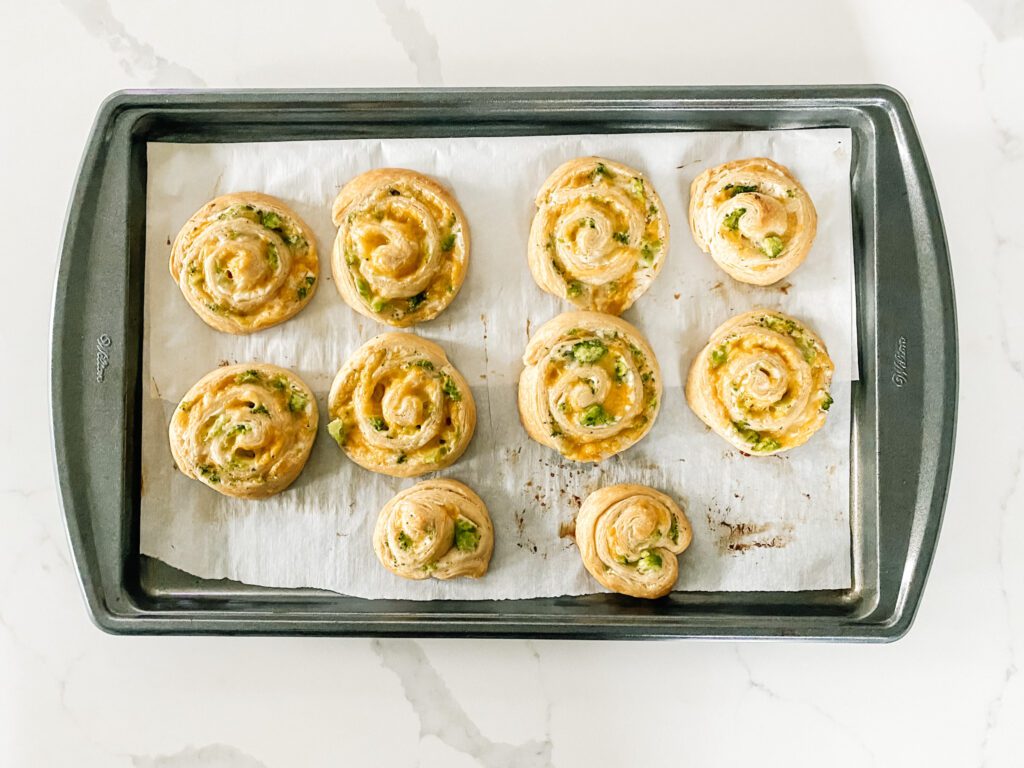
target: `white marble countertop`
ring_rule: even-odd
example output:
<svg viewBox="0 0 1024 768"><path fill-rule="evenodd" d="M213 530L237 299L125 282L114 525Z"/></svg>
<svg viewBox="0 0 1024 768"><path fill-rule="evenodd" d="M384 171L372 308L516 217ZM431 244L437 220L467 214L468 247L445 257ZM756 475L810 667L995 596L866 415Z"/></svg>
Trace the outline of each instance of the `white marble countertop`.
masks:
<svg viewBox="0 0 1024 768"><path fill-rule="evenodd" d="M127 0L41 0L5 8L0 50L5 89L0 126L0 198L9 228L2 258L12 287L0 308L0 391L7 410L0 429L0 766L300 766L782 765L1019 766L1024 764L1024 441L1018 403L1024 396L1024 244L1018 188L1024 173L1024 4L1006 1L702 3L522 0L497 4L402 0L295 3L131 2ZM884 82L909 98L937 184L954 261L962 357L958 450L943 533L917 622L905 639L892 645L692 642L616 643L113 637L98 632L87 619L69 556L54 488L47 423L48 320L53 276L65 209L82 148L98 105L109 92L126 87L290 87L458 85L752 84ZM990 423L996 404L1011 403L1011 418Z"/></svg>

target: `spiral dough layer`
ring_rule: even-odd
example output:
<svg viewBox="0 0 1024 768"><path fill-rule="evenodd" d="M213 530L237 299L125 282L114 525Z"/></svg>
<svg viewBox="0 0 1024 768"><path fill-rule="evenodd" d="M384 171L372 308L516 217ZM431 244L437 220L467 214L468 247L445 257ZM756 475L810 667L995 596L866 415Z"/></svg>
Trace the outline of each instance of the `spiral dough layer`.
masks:
<svg viewBox="0 0 1024 768"><path fill-rule="evenodd" d="M283 322L298 313L312 298L318 282L319 266L314 234L298 215L279 200L259 193L247 192L217 197L194 214L177 235L170 256L170 271L188 303L204 322L220 331L236 334L250 333Z"/></svg>
<svg viewBox="0 0 1024 768"><path fill-rule="evenodd" d="M692 182L689 212L690 226L698 246L712 257L721 268L738 281L758 285L770 285L788 275L803 262L815 238L817 218L814 206L808 194L787 168L766 158L752 158L727 163L704 171Z"/></svg>
<svg viewBox="0 0 1024 768"><path fill-rule="evenodd" d="M261 362L220 367L206 375L191 388L176 408L169 427L170 447L179 470L187 476L199 480L224 495L243 498L261 498L275 494L291 484L304 467L316 436L318 412L313 393L293 372Z"/></svg>
<svg viewBox="0 0 1024 768"><path fill-rule="evenodd" d="M375 337L358 349L346 362L337 374L329 396L328 407L331 420L328 429L332 437L352 460L366 469L397 477L410 477L441 469L454 463L467 448L475 429L476 409L469 386L438 345L409 333L392 332Z"/></svg>
<svg viewBox="0 0 1024 768"><path fill-rule="evenodd" d="M398 576L409 579L447 579L460 576L476 578L486 574L494 545L493 527L485 503L470 489L458 481L443 479L423 481L399 493L386 504L379 514L373 537L374 550L383 565Z"/></svg>
<svg viewBox="0 0 1024 768"><path fill-rule="evenodd" d="M544 324L529 341L523 360L525 368L519 380L518 403L522 422L531 438L573 460L597 462L628 448L644 437L652 427L660 406L662 377L653 351L637 329L619 318L606 314L580 311L564 313Z"/></svg>
<svg viewBox="0 0 1024 768"><path fill-rule="evenodd" d="M575 537L584 565L594 578L610 590L639 598L657 598L669 593L676 582L678 573L677 556L688 547L692 539L691 526L683 510L667 495L643 485L631 484L618 484L599 489L586 498L576 519Z"/></svg>
<svg viewBox="0 0 1024 768"><path fill-rule="evenodd" d="M640 172L622 164L600 157L585 157L566 162L553 172L543 185L536 198L537 210L531 228L528 255L529 266L536 282L543 290L569 301L578 307L617 315L632 305L649 287L663 265L669 244L669 222L656 191Z"/></svg>
<svg viewBox="0 0 1024 768"><path fill-rule="evenodd" d="M743 452L758 455L774 454L803 444L824 424L832 399L829 392L834 366L821 339L795 319L776 311L757 309L731 319L718 328L691 365L686 385L686 397L694 413L717 433Z"/></svg>
<svg viewBox="0 0 1024 768"><path fill-rule="evenodd" d="M385 168L367 172L350 181L340 192L333 205L333 221L339 227L332 254L332 271L338 290L347 304L365 316L398 327L407 327L436 317L451 303L464 281L469 257L469 231L460 207L451 193L429 177L410 170Z"/></svg>

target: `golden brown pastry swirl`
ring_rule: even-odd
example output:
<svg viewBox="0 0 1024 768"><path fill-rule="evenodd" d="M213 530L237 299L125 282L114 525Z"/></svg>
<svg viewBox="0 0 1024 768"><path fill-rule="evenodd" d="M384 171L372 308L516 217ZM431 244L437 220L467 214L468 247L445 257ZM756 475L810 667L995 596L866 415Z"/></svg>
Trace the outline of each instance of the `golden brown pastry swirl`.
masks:
<svg viewBox="0 0 1024 768"><path fill-rule="evenodd" d="M727 321L713 333L708 343L692 363L686 384L686 397L694 413L716 432L742 451L756 455L769 455L799 446L824 424L832 399L828 392L835 367L822 340L797 320L777 311L756 309Z"/></svg>
<svg viewBox="0 0 1024 768"><path fill-rule="evenodd" d="M280 200L254 191L220 196L209 202L189 219L175 239L170 258L170 271L188 303L204 322L218 330L235 334L249 333L281 323L298 313L311 299L317 288L319 266L314 234L298 215Z"/></svg>
<svg viewBox="0 0 1024 768"><path fill-rule="evenodd" d="M447 579L460 576L479 577L486 573L494 546L493 528L486 506L477 494L460 482L445 479L423 481L399 493L386 504L379 514L373 537L374 550L381 563L395 574L408 579Z"/></svg>
<svg viewBox="0 0 1024 768"><path fill-rule="evenodd" d="M691 526L682 509L667 495L643 485L631 484L618 484L599 489L586 498L576 519L575 537L584 565L594 578L607 588L616 592L640 598L657 598L669 593L676 582L678 573L677 556L689 546L692 538Z"/></svg>
<svg viewBox="0 0 1024 768"><path fill-rule="evenodd" d="M690 226L698 246L711 255L721 268L738 281L758 285L770 285L788 275L803 262L815 238L817 217L814 206L808 194L787 168L767 158L752 158L727 163L704 171L692 182L689 212Z"/></svg>
<svg viewBox="0 0 1024 768"><path fill-rule="evenodd" d="M567 312L542 325L530 340L523 357L524 369L519 381L518 402L522 423L533 439L556 450L569 459L597 462L628 448L644 437L651 428L659 410L661 395L661 374L653 351L637 329L620 318L596 312Z"/></svg>
<svg viewBox="0 0 1024 768"><path fill-rule="evenodd" d="M367 172L352 180L342 188L333 206L333 219L338 228L332 256L332 272L341 296L349 306L367 317L398 327L407 327L436 317L451 303L465 279L470 247L469 231L461 209L451 193L431 178L410 170L386 168Z"/></svg>
<svg viewBox="0 0 1024 768"><path fill-rule="evenodd" d="M218 368L200 379L181 400L172 417L169 429L170 447L178 468L186 476L197 479L224 495L243 498L261 498L275 494L291 484L304 467L316 436L318 412L313 393L299 377L285 369L265 363L248 363Z"/></svg>
<svg viewBox="0 0 1024 768"><path fill-rule="evenodd" d="M579 307L617 315L632 305L649 287L663 265L669 244L669 224L660 199L653 187L640 172L620 163L597 157L585 157L566 162L554 171L536 195L537 210L531 228L528 255L529 266L536 282L542 289Z"/></svg>
<svg viewBox="0 0 1024 768"><path fill-rule="evenodd" d="M466 449L474 432L476 420L475 404L468 384L438 345L409 333L390 332L380 335L364 344L343 365L334 381L328 400L330 434L352 460L366 469L397 477L410 477L442 469L454 463Z"/></svg>

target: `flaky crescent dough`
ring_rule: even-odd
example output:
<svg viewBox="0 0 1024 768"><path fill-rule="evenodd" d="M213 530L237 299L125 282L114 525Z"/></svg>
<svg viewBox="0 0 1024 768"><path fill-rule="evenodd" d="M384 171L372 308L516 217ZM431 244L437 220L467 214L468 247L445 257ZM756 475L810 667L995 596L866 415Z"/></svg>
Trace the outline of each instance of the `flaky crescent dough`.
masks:
<svg viewBox="0 0 1024 768"><path fill-rule="evenodd" d="M178 234L172 247L169 268L187 302L203 321L217 330L235 334L249 333L278 324L294 316L310 301L317 288L319 268L315 237L308 225L293 211L278 199L257 192L244 192L220 196L207 203L189 219Z"/></svg>
<svg viewBox="0 0 1024 768"><path fill-rule="evenodd" d="M373 536L373 546L379 560L389 570L401 577L416 580L428 578L445 579L461 576L476 578L484 575L488 568L494 545L493 527L485 504L476 493L462 483L452 480L440 479L422 481L394 496L379 513Z"/></svg>
<svg viewBox="0 0 1024 768"><path fill-rule="evenodd" d="M756 309L727 321L713 333L708 343L692 363L686 383L686 398L694 413L716 432L742 451L756 455L774 454L803 444L824 424L832 399L829 392L834 366L823 341L799 321L780 312L764 309Z"/></svg>
<svg viewBox="0 0 1024 768"><path fill-rule="evenodd" d="M442 469L454 463L466 449L473 435L476 422L475 404L468 384L437 344L408 333L389 332L378 336L365 343L344 364L335 378L328 400L330 434L352 460L366 469L397 477L411 477Z"/></svg>
<svg viewBox="0 0 1024 768"><path fill-rule="evenodd" d="M536 197L537 211L533 220L528 249L528 262L535 281L544 291L567 300L579 308L599 311L617 315L632 305L649 287L663 266L669 243L669 222L657 192L640 172L620 163L597 157L584 157L569 161L558 167L545 182Z"/></svg>
<svg viewBox="0 0 1024 768"><path fill-rule="evenodd" d="M588 496L581 507L575 526L575 538L585 567L596 580L612 591L640 598L659 598L670 592L677 579L678 571L677 556L688 547L692 539L691 526L683 510L667 495L646 486L635 484L618 484L599 489Z"/></svg>
<svg viewBox="0 0 1024 768"><path fill-rule="evenodd" d="M577 311L561 314L543 325L530 340L523 357L524 369L519 381L518 402L521 420L529 435L538 442L554 449L571 460L598 462L630 447L644 437L652 427L659 410L662 390L660 370L652 349L638 330L624 320L604 313Z"/></svg>
<svg viewBox="0 0 1024 768"><path fill-rule="evenodd" d="M292 483L304 467L316 436L318 412L314 395L299 377L284 368L264 363L247 363L222 367L208 373L189 390L173 413L169 429L170 448L179 470L187 476L199 480L224 495L242 498L263 498L278 493Z"/></svg>
<svg viewBox="0 0 1024 768"><path fill-rule="evenodd" d="M710 254L720 267L736 280L756 285L769 285L787 276L803 262L815 238L817 217L814 206L808 194L787 168L767 158L753 158L726 163L704 171L693 181L690 192L689 221L696 242L703 251Z"/></svg>
<svg viewBox="0 0 1024 768"><path fill-rule="evenodd" d="M333 220L339 228L332 252L332 271L338 290L346 303L362 315L397 327L407 327L436 317L449 305L459 291L466 274L470 244L469 230L460 206L450 192L431 178L411 170L384 168L367 172L351 180L342 188L333 205Z"/></svg>

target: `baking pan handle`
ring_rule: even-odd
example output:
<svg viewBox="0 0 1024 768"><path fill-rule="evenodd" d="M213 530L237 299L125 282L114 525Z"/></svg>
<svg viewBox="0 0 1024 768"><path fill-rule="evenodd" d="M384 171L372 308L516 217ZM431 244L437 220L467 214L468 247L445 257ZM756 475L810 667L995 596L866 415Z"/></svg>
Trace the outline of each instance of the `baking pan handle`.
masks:
<svg viewBox="0 0 1024 768"><path fill-rule="evenodd" d="M134 216L129 207L145 199L144 190L130 190L134 164L145 161L145 145L132 141L128 101L116 93L101 106L84 154L68 210L55 287L51 323L50 399L54 463L73 555L92 617L106 629L127 607L123 558L133 534L126 510L133 509L138 465L130 437L135 430L140 337L134 330L140 320L142 293L141 268L145 217ZM129 227L132 220L144 222L133 231ZM109 254L126 254L125 258L111 258Z"/></svg>
<svg viewBox="0 0 1024 768"><path fill-rule="evenodd" d="M874 441L878 473L865 479L861 509L870 508L868 494L874 495L878 510L876 531L879 554L877 619L887 626L887 639L899 637L909 629L919 602L939 531L951 467L957 403L958 357L955 304L948 250L938 200L921 143L905 99L891 89L878 89L884 117L877 122L878 130L893 132L874 143L875 189L875 215L855 217L855 221L874 222L874 228L856 232L864 247L857 250L874 261L860 270L859 296L868 298L860 314L861 345L873 343L875 347L861 350L865 379L876 382L875 403L861 402L856 405L875 409L875 434L860 433L859 439ZM875 334L864 333L874 315Z"/></svg>

